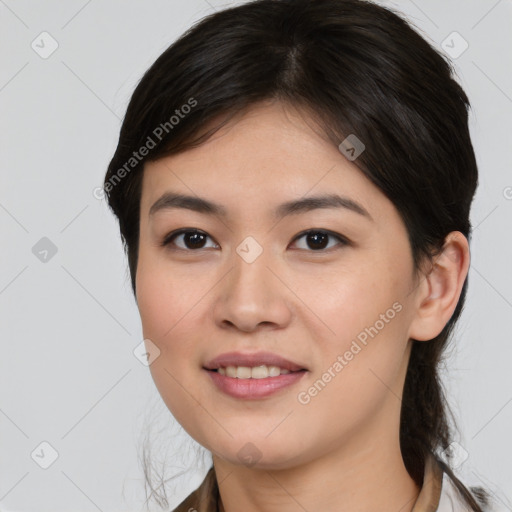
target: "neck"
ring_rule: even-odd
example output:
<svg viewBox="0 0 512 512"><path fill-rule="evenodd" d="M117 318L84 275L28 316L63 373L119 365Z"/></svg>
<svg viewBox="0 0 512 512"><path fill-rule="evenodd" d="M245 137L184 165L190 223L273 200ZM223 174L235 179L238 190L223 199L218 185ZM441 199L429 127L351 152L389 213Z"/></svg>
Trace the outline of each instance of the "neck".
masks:
<svg viewBox="0 0 512 512"><path fill-rule="evenodd" d="M399 510L403 512L411 512L420 490L405 468L400 450L398 437L389 438L376 431L371 437L365 432L358 432L357 439L353 437L342 447L302 464L280 469L261 469L233 464L214 455L213 459L221 500L220 512L235 512L241 510L248 512L295 512L299 510L321 510L325 512Z"/></svg>

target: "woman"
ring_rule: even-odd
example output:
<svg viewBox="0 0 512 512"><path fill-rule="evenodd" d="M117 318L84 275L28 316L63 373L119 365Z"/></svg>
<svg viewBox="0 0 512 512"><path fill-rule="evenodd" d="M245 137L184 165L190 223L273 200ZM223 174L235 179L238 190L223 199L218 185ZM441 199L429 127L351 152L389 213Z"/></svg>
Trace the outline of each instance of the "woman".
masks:
<svg viewBox="0 0 512 512"><path fill-rule="evenodd" d="M464 302L469 264L470 208L477 184L477 168L468 128L468 97L452 77L450 65L398 15L372 3L355 0L259 0L213 14L192 28L162 54L144 76L132 96L104 185L110 206L118 219L128 258L132 285L140 313L152 377L167 407L190 436L212 453L213 465L200 486L175 511L401 510L491 510L484 489L470 489L457 479L445 461L454 447L437 366Z"/></svg>

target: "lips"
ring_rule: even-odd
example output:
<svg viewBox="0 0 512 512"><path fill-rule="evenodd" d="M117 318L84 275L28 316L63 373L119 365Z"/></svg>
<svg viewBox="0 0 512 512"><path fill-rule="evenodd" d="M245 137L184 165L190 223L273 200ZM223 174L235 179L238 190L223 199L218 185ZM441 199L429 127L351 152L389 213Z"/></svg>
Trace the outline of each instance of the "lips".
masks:
<svg viewBox="0 0 512 512"><path fill-rule="evenodd" d="M274 366L294 372L308 369L305 366L270 352L245 353L239 352L230 352L222 354L207 362L203 367L208 370L216 370L220 367L225 368L229 366L240 367L254 367L263 365Z"/></svg>

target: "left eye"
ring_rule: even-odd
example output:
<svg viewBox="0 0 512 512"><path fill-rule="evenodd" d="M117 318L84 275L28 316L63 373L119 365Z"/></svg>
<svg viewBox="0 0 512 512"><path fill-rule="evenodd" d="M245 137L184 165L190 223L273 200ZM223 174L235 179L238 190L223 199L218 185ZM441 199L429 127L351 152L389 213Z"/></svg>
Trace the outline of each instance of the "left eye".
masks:
<svg viewBox="0 0 512 512"><path fill-rule="evenodd" d="M321 230L310 230L298 235L295 239L295 241L302 239L305 239L306 243L306 247L298 247L301 249L311 249L315 251L332 248L332 245L329 245L329 238L338 240L339 244L337 245L348 245L348 241L340 235L332 233L327 231Z"/></svg>

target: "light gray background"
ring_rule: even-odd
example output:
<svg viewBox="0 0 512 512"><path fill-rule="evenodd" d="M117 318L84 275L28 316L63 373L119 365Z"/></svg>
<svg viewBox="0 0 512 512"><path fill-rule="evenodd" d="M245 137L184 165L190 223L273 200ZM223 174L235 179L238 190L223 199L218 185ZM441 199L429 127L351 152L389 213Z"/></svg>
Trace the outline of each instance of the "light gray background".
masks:
<svg viewBox="0 0 512 512"><path fill-rule="evenodd" d="M129 511L144 509L143 474L138 462L146 415L162 432L151 437L153 445L177 468L193 467L171 491L170 510L201 483L207 465L195 469L194 445L173 420L157 393L148 370L132 353L141 340L141 329L115 221L103 201L94 197L116 145L120 124L129 98L139 78L161 52L193 22L227 4L211 0L163 1L77 0L59 1L0 0L0 138L1 156L0 219L1 227L0 320L2 356L0 360L0 509L6 511ZM512 176L511 127L512 103L512 2L508 0L407 0L383 3L399 9L438 47L446 40L453 52L462 50L462 39L446 38L455 30L470 46L454 60L457 73L472 102L471 129L480 168L480 184L472 213L474 232L468 301L457 332L457 342L448 361L446 385L461 428L459 474L467 484L480 483L495 491L511 511L512 481L512 397L510 320L512 311ZM42 237L50 238L58 252L43 263L31 250ZM31 47L33 40L39 52L51 50L51 40L39 34L46 30L59 46L46 60ZM58 452L58 459L46 470L37 465L52 455L43 440Z"/></svg>

